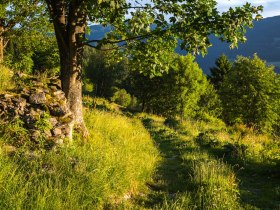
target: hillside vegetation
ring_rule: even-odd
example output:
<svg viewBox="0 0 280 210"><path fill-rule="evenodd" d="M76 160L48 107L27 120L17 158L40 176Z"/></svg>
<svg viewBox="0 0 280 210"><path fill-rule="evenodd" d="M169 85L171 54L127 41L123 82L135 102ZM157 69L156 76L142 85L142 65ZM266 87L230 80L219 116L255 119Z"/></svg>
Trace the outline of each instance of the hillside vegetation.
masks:
<svg viewBox="0 0 280 210"><path fill-rule="evenodd" d="M27 135L28 126L20 119L1 123L0 130L0 209L167 209L218 209L248 209L278 209L280 204L280 153L278 97L279 77L273 71L273 67L268 66L256 56L249 58L240 57L233 65L228 62L226 57L222 57L213 71L213 76L209 81L194 62L192 56L180 57L174 56L174 62L178 62L169 73L165 73L160 77L150 78L144 75L125 73L126 63L110 64L112 69L122 74L115 75L107 69L110 77L104 78L100 77L95 80L87 79L83 90L88 96L83 97L84 117L90 136L86 138L75 132L73 142L65 140L63 144L54 145L51 149L45 146L49 143L47 139L30 139ZM8 68L2 66L1 94L8 95L13 90L16 79ZM99 81L110 81L109 85L103 89L98 85L100 95L107 95L102 98L95 97L93 93ZM38 125L43 132L49 125L43 117ZM121 84L125 77L131 81L131 89L125 90L125 83ZM44 110L45 106L37 104L34 108ZM250 106L250 112L246 111L250 103L255 106ZM225 65L231 66L225 73ZM150 96L145 99L143 92ZM172 87L173 82L179 86ZM251 80L246 80L246 74Z"/></svg>
<svg viewBox="0 0 280 210"><path fill-rule="evenodd" d="M42 150L31 151L21 147L14 151L9 151L9 147L5 143L5 135L1 135L1 154L0 187L1 185L0 209L171 209L277 209L280 203L280 179L279 175L280 155L280 148L279 139L268 135L256 134L251 130L242 126L228 127L220 120L205 121L189 120L181 122L173 121L154 115L140 114L124 116L117 105L111 104L105 100L97 99L96 103L100 111L86 108L85 117L90 133L90 138L86 140L77 135L72 145L67 144L56 148L50 151Z"/></svg>
<svg viewBox="0 0 280 210"><path fill-rule="evenodd" d="M1 134L0 141L0 187L1 191L0 198L0 209L101 209L117 205L133 196L147 191L146 182L150 181L156 164L159 159L159 154L157 150L154 146L149 134L144 128L139 120L131 119L115 114L90 110L85 115L86 121L88 125L91 137L85 141L77 135L72 145L64 145L51 151L39 150L31 151L26 148L19 148L15 151L9 151L9 147L5 143L5 139L6 135ZM22 132L19 127L15 132Z"/></svg>
<svg viewBox="0 0 280 210"><path fill-rule="evenodd" d="M147 2L115 0L82 1L62 0L10 0L0 2L0 210L38 210L136 209L169 210L275 210L280 208L280 78L276 68L267 62L272 61L278 66L277 53L270 53L279 45L277 36L271 32L272 46L266 62L255 54L251 57L238 56L235 60L224 55L216 58L216 65L210 69L212 75L205 75L196 61L196 55L205 55L216 41L211 39L213 35L227 43L228 47L233 48L246 41L245 33L248 28L252 28L255 22L262 19L263 6L247 3L220 13L217 0L176 1L164 0ZM175 53L178 46L189 53L182 55ZM265 52L264 45L257 39L251 39ZM99 24L90 32L89 24Z"/></svg>

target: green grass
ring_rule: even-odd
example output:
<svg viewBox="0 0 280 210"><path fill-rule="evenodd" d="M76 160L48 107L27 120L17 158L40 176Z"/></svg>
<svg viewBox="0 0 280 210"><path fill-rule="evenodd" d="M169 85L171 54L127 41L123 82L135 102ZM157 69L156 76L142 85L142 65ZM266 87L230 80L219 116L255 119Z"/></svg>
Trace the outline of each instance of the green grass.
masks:
<svg viewBox="0 0 280 210"><path fill-rule="evenodd" d="M11 81L12 76L13 74L11 70L6 67L2 65L0 65L0 93L3 92L9 88L12 88L13 86L12 82Z"/></svg>
<svg viewBox="0 0 280 210"><path fill-rule="evenodd" d="M152 174L159 157L157 151L152 142L148 133L138 120L132 120L119 115L95 111L87 111L85 117L91 136L89 140L85 142L77 136L73 144L58 148L52 151L37 150L32 152L20 149L10 158L1 148L0 153L0 209L92 209L115 208L119 206L124 206L126 199L138 193L145 193L147 190L145 183L150 180Z"/></svg>
<svg viewBox="0 0 280 210"><path fill-rule="evenodd" d="M152 190L147 200L143 201L145 208L152 209L240 209L238 186L238 182L232 167L221 160L217 159L201 149L194 139L199 132L199 124L185 122L181 130L176 131L171 128L164 126L162 122L147 118L142 120L150 132L161 153L162 159L158 167L152 183L149 184Z"/></svg>
<svg viewBox="0 0 280 210"><path fill-rule="evenodd" d="M24 146L13 152L6 144L19 139L24 140L24 134L20 122L15 122L1 129L7 132L0 134L0 209L121 209L206 210L264 209L271 210L278 209L280 204L279 149L279 137L257 134L241 125L226 127L224 123L219 120L213 120L208 122L191 120L185 121L175 128L166 126L165 119L159 116L143 114L124 116L118 108L109 106L104 100L100 109L105 111L87 109L84 116L91 137L86 141L76 134L72 145L66 145L47 151L38 149L33 151L27 150ZM105 103L108 108L104 109Z"/></svg>

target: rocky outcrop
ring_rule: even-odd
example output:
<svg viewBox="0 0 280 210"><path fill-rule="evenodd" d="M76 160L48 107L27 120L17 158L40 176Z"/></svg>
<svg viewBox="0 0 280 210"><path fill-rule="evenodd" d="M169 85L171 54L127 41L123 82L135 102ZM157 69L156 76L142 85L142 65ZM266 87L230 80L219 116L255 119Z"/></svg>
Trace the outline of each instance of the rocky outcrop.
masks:
<svg viewBox="0 0 280 210"><path fill-rule="evenodd" d="M51 79L35 77L27 77L23 78L17 78L17 83L18 87L11 91L0 94L0 118L2 122L8 125L16 120L20 120L27 133L27 139L28 139L34 142L39 142L43 139L49 145L62 144L65 139L69 136L71 126L73 119L72 114L68 108L66 99L64 93L61 89L59 80L55 78Z"/></svg>

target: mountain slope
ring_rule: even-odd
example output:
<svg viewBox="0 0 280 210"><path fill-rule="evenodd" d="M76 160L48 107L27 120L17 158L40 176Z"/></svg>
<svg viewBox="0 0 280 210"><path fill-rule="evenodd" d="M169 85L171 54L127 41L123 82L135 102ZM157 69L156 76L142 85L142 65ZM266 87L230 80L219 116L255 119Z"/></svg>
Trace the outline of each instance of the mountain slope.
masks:
<svg viewBox="0 0 280 210"><path fill-rule="evenodd" d="M215 65L215 59L223 53L229 57L229 59L234 60L237 55L247 56L251 56L255 53L257 53L259 57L265 60L269 63L273 64L280 67L280 16L275 16L277 17L266 18L258 22L256 22L253 29L248 29L246 35L247 39L247 43L240 43L238 49L229 50L229 44L223 43L214 37L211 38L213 46L209 48L208 54L203 58L200 56L197 57L197 61L205 73L209 73L209 68Z"/></svg>
<svg viewBox="0 0 280 210"><path fill-rule="evenodd" d="M280 68L280 16L276 16L274 17L266 18L255 23L254 28L252 29L248 29L246 35L247 39L247 43L240 43L238 49L229 50L229 43L224 43L218 40L219 39L211 35L211 41L213 46L209 48L208 54L203 58L199 55L196 59L200 66L207 75L209 72L209 68L215 66L215 60L223 53L229 57L229 59L234 60L237 55L251 56L255 53L257 53L259 57L267 61L268 63L276 65L279 72ZM90 27L90 33L88 36L89 39L101 39L105 34L112 29L109 27L103 27L99 25L94 25ZM186 52L179 49L179 47L174 51L180 54L186 54Z"/></svg>

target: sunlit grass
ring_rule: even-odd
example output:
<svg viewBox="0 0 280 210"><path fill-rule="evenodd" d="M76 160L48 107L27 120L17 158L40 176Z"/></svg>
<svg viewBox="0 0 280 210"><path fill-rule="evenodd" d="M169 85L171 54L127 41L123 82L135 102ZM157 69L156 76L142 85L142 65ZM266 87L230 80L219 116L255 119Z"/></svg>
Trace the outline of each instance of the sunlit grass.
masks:
<svg viewBox="0 0 280 210"><path fill-rule="evenodd" d="M109 114L104 112L94 112L88 111L85 115L86 120L91 136L86 142L77 135L73 145L66 145L51 151L44 151L28 152L23 150L19 150L10 158L1 148L0 159L0 209L102 209L109 206L113 207L120 205L132 196L138 193L144 193L147 189L145 183L150 180L158 158L158 153L151 140L149 135L138 120L131 120L122 116Z"/></svg>
<svg viewBox="0 0 280 210"><path fill-rule="evenodd" d="M13 82L12 84L11 79L13 74L11 70L1 64L0 65L0 93L3 92L9 88L12 88L13 86Z"/></svg>

